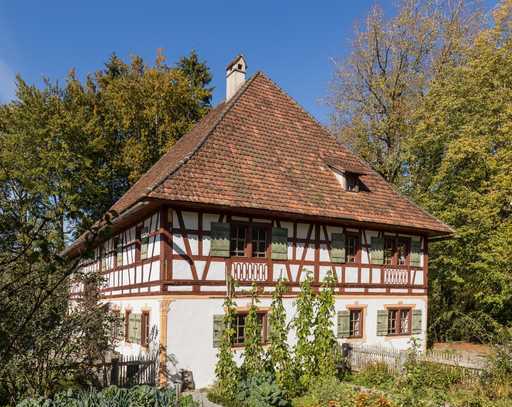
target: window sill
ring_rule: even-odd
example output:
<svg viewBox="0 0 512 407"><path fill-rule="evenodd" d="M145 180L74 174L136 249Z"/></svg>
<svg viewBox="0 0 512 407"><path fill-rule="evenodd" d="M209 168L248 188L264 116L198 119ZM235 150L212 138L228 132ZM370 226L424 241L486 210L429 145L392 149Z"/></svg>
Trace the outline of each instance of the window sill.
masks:
<svg viewBox="0 0 512 407"><path fill-rule="evenodd" d="M394 339L407 338L411 337L413 335L410 333L406 334L389 334L385 335L385 338L390 340Z"/></svg>

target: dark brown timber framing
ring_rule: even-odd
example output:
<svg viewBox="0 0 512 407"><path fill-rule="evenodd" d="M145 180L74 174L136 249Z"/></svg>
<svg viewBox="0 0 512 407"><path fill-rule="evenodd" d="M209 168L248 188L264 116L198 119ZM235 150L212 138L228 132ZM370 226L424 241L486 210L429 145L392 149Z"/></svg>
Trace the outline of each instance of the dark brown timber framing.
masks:
<svg viewBox="0 0 512 407"><path fill-rule="evenodd" d="M320 267L327 267L335 274L338 282L336 292L340 295L391 295L395 296L412 295L427 295L428 287L428 236L425 231L413 231L368 224L314 219L287 214L240 210L221 210L217 207L202 207L199 212L196 206L184 205L177 206L161 205L156 209L159 211L160 225L151 235L159 235L160 253L159 255L109 270L102 270L105 274L114 273L158 260L160 261L159 280L155 281L111 287L100 290L107 298L162 295L170 294L179 295L223 296L225 292L225 280L208 280L208 273L212 262L225 262L226 272L230 272L232 263L239 260L234 258L211 257L204 250L203 239L211 233L204 229L204 214L219 214L219 220L230 221L232 217L241 216L249 218L250 223L255 216L279 227L284 221L292 224L288 241L291 257L287 260L256 259L252 260L268 263L269 276L263 281L254 281L261 290L263 295L264 287L273 287L276 283L272 280L273 264L284 265L291 295L300 282L301 275L307 270L313 272L314 278L313 287L320 287ZM401 265L392 265L394 269L406 272L407 284L383 283L385 270L390 267L386 265L367 264L361 262L361 252L369 253L369 244L365 230L379 231L379 235L396 236L400 232L421 237L424 259L424 267L414 267L409 264ZM358 251L355 262L346 264L333 262L320 259L320 247L331 249L327 226L343 227L344 232L358 237ZM184 260L190 265L192 278L177 280L173 274L173 260ZM336 274L340 269L345 277L344 269L348 267L357 268L357 282L348 282ZM186 229L183 214L184 210L197 214L197 229ZM183 254L172 251L172 234L182 235L185 250ZM297 226L299 223L308 226L305 238L298 238ZM189 239L191 235L198 238L198 250L194 255ZM132 223L124 223L125 228L134 227L144 218L132 216ZM253 281L243 281L239 284L241 290L249 290ZM423 283L414 285L416 272L423 272ZM197 261L206 262L202 273L198 273L196 266ZM380 270L380 282L373 282L374 269ZM367 282L362 280L362 269L369 269ZM298 266L294 280L291 270ZM143 216L151 215L144 210ZM306 248L300 252L298 246ZM347 228L355 230L348 233ZM171 217L174 217L174 229ZM204 292L201 287L208 287ZM308 257L306 247L310 252Z"/></svg>

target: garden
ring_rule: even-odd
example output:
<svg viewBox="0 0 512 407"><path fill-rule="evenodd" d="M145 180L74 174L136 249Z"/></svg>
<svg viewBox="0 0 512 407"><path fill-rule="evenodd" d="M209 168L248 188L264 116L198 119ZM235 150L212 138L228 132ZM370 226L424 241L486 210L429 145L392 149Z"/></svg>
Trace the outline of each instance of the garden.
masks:
<svg viewBox="0 0 512 407"><path fill-rule="evenodd" d="M420 347L415 338L411 337L411 346L403 366L398 373L381 362L369 363L357 372L351 371L350 364L343 356L334 333L334 283L329 275L318 292L311 287L311 277L303 282L296 303L296 316L287 324L282 298L286 291L286 283L281 281L274 292L269 316L269 345L264 348L260 342L260 329L257 316L258 293L255 287L252 291L252 302L246 321L246 335L242 364L236 364L232 351L231 342L234 332L232 325L236 307L234 295L225 299L224 325L216 369L217 382L209 392L208 399L225 407L268 407L272 406L315 407L325 406L329 407L454 406L512 406L512 349L509 332L504 331L494 346L494 350L485 369L474 372L460 366L425 362L420 356ZM287 341L289 329L295 330L297 341L292 348Z"/></svg>

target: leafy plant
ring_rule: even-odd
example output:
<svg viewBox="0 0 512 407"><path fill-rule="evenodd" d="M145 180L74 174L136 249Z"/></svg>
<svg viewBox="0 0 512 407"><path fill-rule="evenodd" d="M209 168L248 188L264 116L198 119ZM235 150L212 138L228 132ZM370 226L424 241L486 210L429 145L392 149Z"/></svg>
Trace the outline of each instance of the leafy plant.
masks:
<svg viewBox="0 0 512 407"><path fill-rule="evenodd" d="M336 357L337 343L334 334L333 319L335 314L334 301L334 289L336 281L332 273L329 273L324 280L320 294L316 297L316 313L314 323L313 341L312 346L314 360L315 372L321 378L335 377L336 372Z"/></svg>
<svg viewBox="0 0 512 407"><path fill-rule="evenodd" d="M306 277L302 282L300 292L296 301L296 315L293 321L293 325L295 329L297 340L294 350L294 358L293 363L295 368L297 381L295 389L297 394L308 388L313 378L315 368L314 364L312 338L312 323L314 320L314 294L311 285L313 279L309 271Z"/></svg>
<svg viewBox="0 0 512 407"><path fill-rule="evenodd" d="M276 382L280 388L292 392L295 384L293 378L293 371L288 342L288 326L286 322L286 311L283 304L282 297L286 290L286 286L284 280L279 280L272 297L271 309L268 315L269 321L269 336L270 346L268 350L268 356L269 362L275 373Z"/></svg>
<svg viewBox="0 0 512 407"><path fill-rule="evenodd" d="M216 392L211 392L212 397L224 400L234 400L237 393L240 376L240 372L234 360L233 353L231 349L232 343L232 339L235 333L233 325L235 316L236 304L233 300L233 290L232 281L228 281L229 285L228 295L225 299L224 304L225 313L224 318L224 327L217 357L217 361L215 371L217 382Z"/></svg>
<svg viewBox="0 0 512 407"><path fill-rule="evenodd" d="M243 360L241 368L243 377L257 376L263 372L264 364L264 355L261 338L262 338L262 327L258 318L257 307L258 300L257 295L257 290L256 286L253 286L251 297L251 305L245 320L245 334Z"/></svg>

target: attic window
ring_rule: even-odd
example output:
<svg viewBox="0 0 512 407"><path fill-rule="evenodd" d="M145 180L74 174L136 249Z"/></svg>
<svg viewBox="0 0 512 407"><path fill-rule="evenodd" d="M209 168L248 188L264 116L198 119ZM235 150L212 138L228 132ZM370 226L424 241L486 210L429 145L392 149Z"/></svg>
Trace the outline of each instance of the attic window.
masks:
<svg viewBox="0 0 512 407"><path fill-rule="evenodd" d="M345 173L346 183L346 190L352 192L358 192L359 190L359 185L358 178L359 178L357 174L349 173Z"/></svg>
<svg viewBox="0 0 512 407"><path fill-rule="evenodd" d="M327 165L334 173L341 186L345 191L354 192L359 192L361 189L366 190L359 177L368 173L368 170L361 165L357 163L338 158L328 157L324 159L324 160Z"/></svg>

